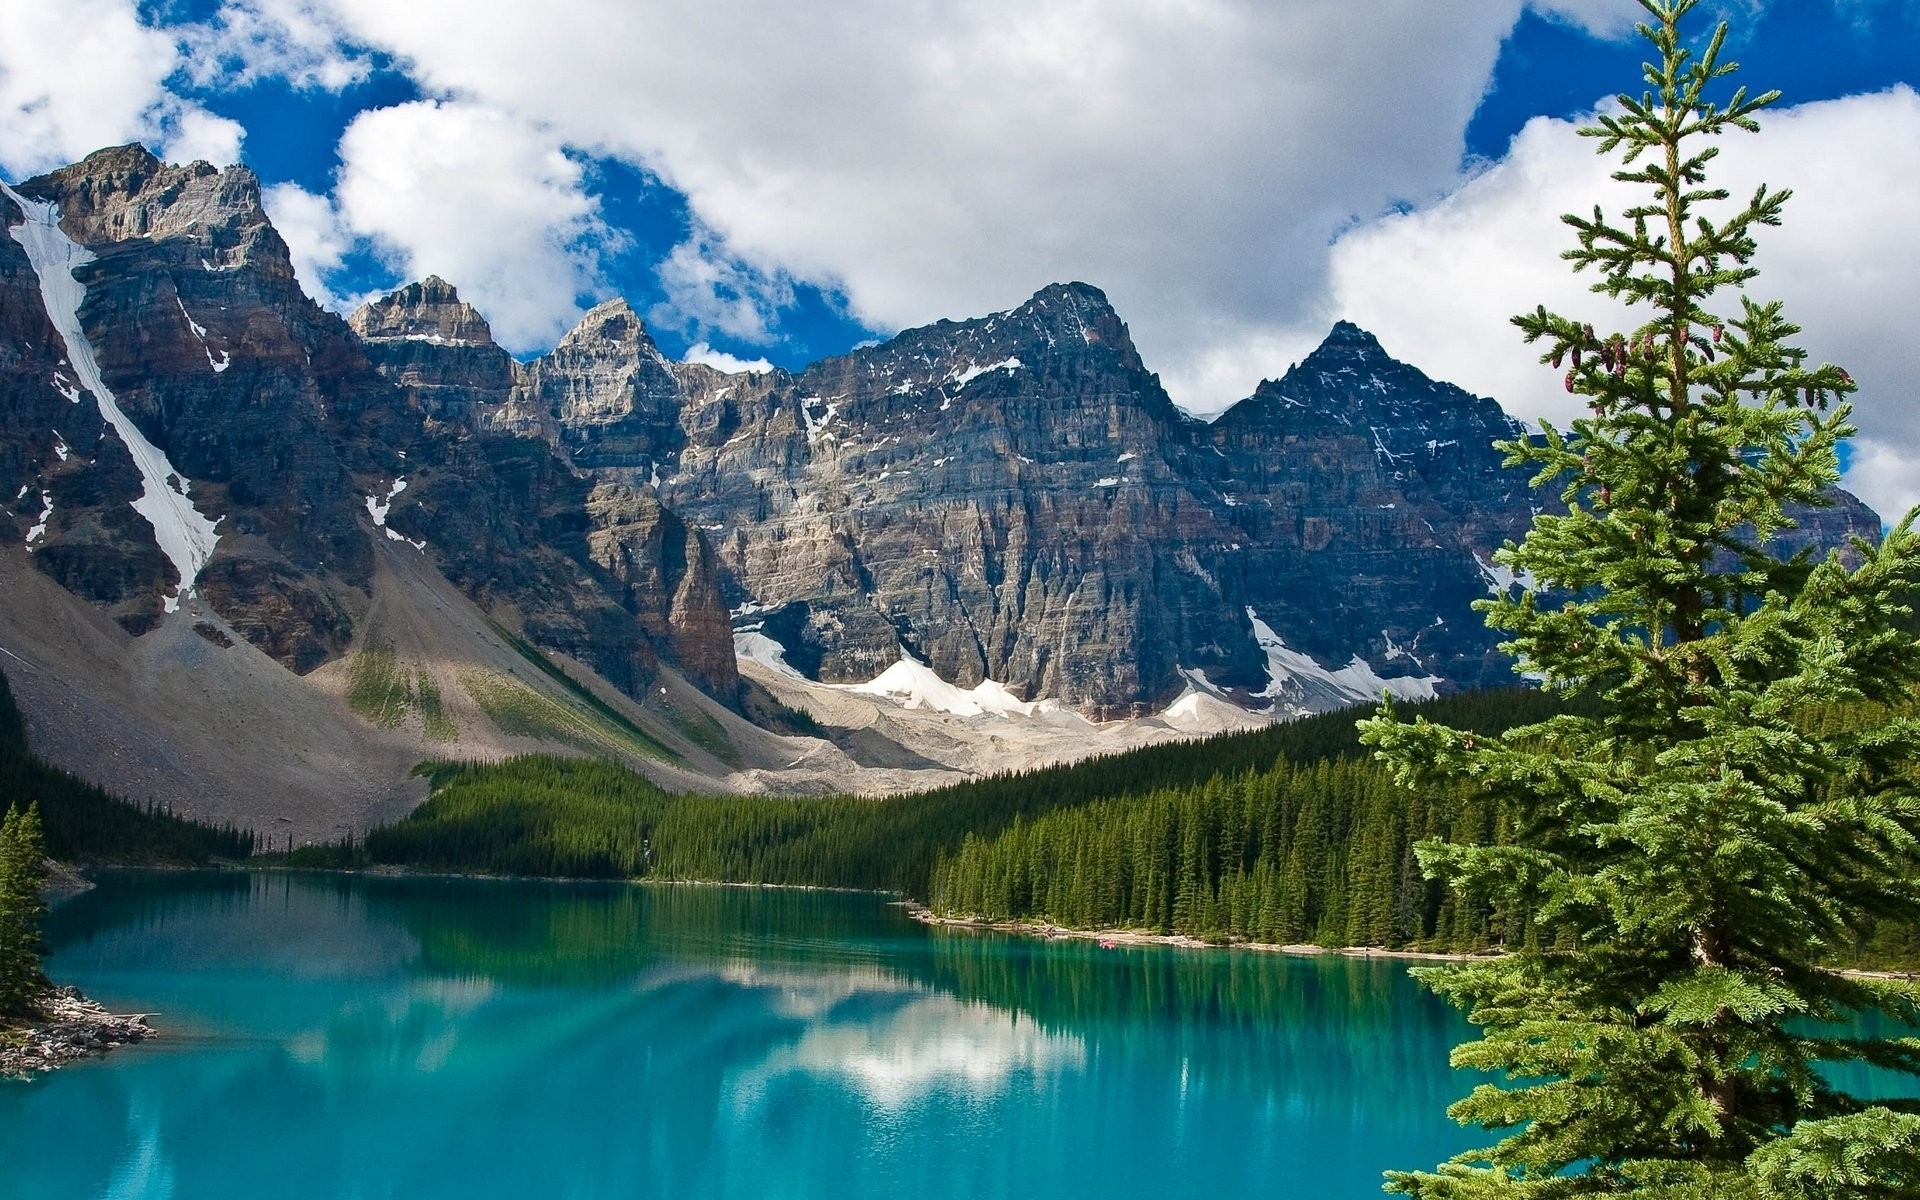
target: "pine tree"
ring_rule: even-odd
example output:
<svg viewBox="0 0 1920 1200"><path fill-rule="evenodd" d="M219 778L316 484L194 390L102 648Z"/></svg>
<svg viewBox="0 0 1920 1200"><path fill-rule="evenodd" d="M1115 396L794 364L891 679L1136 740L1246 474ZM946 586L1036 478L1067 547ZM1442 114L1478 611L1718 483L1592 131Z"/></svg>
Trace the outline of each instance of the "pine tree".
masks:
<svg viewBox="0 0 1920 1200"><path fill-rule="evenodd" d="M34 804L8 811L0 821L0 1019L33 1015L48 983L40 967L44 949L40 928L45 909L41 891L46 879L44 850L38 806Z"/></svg>
<svg viewBox="0 0 1920 1200"><path fill-rule="evenodd" d="M1624 96L1585 131L1647 198L1618 216L1567 216L1578 243L1565 257L1600 274L1594 289L1647 312L1639 327L1610 335L1542 308L1514 321L1590 406L1591 416L1506 446L1510 461L1565 484L1566 513L1540 515L1523 543L1496 557L1544 590L1481 603L1521 666L1590 705L1495 738L1381 713L1362 733L1405 783L1463 782L1510 814L1514 845L1425 843L1422 867L1460 892L1530 919L1532 934L1504 958L1418 972L1484 1030L1453 1054L1456 1066L1504 1072L1505 1086L1481 1085L1449 1111L1456 1119L1509 1133L1431 1172L1390 1174L1389 1191L1434 1198L1648 1195L1721 1199L1920 1197L1920 1105L1872 1104L1830 1086L1818 1065L1853 1060L1920 1076L1920 1043L1855 1034L1841 1021L1871 1010L1914 1025L1920 990L1910 983L1849 977L1829 968L1884 918L1910 923L1920 914L1916 765L1920 724L1910 717L1920 655L1900 624L1920 567L1912 515L1849 559L1777 552L1795 507L1820 505L1838 478L1837 445L1850 434L1847 373L1809 365L1779 304L1750 298L1756 229L1779 224L1788 193L1763 187L1737 208L1705 181L1721 134L1758 129L1755 114L1778 94L1708 97L1734 64L1721 62L1725 25L1694 56L1678 28L1697 0L1641 0L1655 54L1643 96ZM1877 717L1840 730L1814 711L1836 702L1865 703ZM1709 307L1731 291L1736 309Z"/></svg>

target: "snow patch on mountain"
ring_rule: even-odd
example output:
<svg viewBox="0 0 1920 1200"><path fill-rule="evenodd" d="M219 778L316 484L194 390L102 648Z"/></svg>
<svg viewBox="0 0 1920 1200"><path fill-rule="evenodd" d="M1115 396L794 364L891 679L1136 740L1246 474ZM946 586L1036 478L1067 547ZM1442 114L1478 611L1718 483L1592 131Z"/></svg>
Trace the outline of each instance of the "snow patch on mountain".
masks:
<svg viewBox="0 0 1920 1200"><path fill-rule="evenodd" d="M38 518L37 523L28 530L25 539L26 546L31 549L36 541L45 534L54 508L50 492L42 489L41 496L43 509ZM21 494L25 496L25 488Z"/></svg>
<svg viewBox="0 0 1920 1200"><path fill-rule="evenodd" d="M972 689L963 689L944 680L928 666L903 654L902 658L873 680L846 688L855 693L893 699L909 709L930 709L962 716L994 715L1001 716L1032 716L1037 706L1019 700L1001 684L986 679Z"/></svg>
<svg viewBox="0 0 1920 1200"><path fill-rule="evenodd" d="M796 679L806 679L803 675L788 664L784 658L785 646L756 629L748 631L741 631L733 634L736 659L757 663L779 674Z"/></svg>
<svg viewBox="0 0 1920 1200"><path fill-rule="evenodd" d="M390 487L383 500L370 495L365 498L366 507L377 527L385 528L388 513L394 500L408 485L405 477L399 477ZM401 541L397 534L389 534Z"/></svg>
<svg viewBox="0 0 1920 1200"><path fill-rule="evenodd" d="M95 256L60 229L57 207L53 203L29 200L1 182L0 191L21 208L26 220L7 231L25 251L39 281L43 303L81 385L94 394L102 416L127 447L143 479L144 491L131 505L152 526L158 546L177 571L180 583L175 593L164 600L167 611L177 610L180 595L193 594L195 580L218 544L217 519L209 519L197 509L189 495L190 483L126 416L103 381L97 360L78 316L86 287L72 275L73 269L93 261Z"/></svg>
<svg viewBox="0 0 1920 1200"><path fill-rule="evenodd" d="M1356 653L1345 667L1332 671L1305 653L1288 648L1278 634L1249 607L1245 610L1255 635L1256 643L1267 657L1268 686L1254 696L1269 701L1269 711L1311 711L1379 700L1384 693L1406 700L1434 699L1435 685L1444 681L1438 676L1403 676L1385 679L1363 658Z"/></svg>
<svg viewBox="0 0 1920 1200"><path fill-rule="evenodd" d="M1009 357L1001 361L986 365L971 365L963 369L957 368L947 376L947 382L963 388L974 379L991 372L1002 370L1016 370L1025 366L1018 357Z"/></svg>
<svg viewBox="0 0 1920 1200"><path fill-rule="evenodd" d="M1531 572L1514 570L1477 553L1473 556L1491 595L1506 598L1516 584L1526 591L1539 591L1539 581Z"/></svg>
<svg viewBox="0 0 1920 1200"><path fill-rule="evenodd" d="M183 299L176 293L176 303L183 317L201 344L211 366L215 373L224 372L231 364L230 356L225 352L215 352L207 342L207 330L195 321L186 308Z"/></svg>

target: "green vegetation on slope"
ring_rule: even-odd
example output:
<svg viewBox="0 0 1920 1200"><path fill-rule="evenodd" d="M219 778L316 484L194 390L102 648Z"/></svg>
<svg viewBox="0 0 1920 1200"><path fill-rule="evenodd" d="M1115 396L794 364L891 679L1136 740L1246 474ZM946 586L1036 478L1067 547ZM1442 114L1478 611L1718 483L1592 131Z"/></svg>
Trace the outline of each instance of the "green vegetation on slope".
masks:
<svg viewBox="0 0 1920 1200"><path fill-rule="evenodd" d="M556 733L549 735L567 741L556 731L583 725L591 731L590 736L604 740L610 737L614 743L646 757L675 761L681 757L645 731L562 668L530 642L490 619L487 626L526 661L561 686L575 700L587 710L583 720L562 721L555 725Z"/></svg>
<svg viewBox="0 0 1920 1200"><path fill-rule="evenodd" d="M450 742L458 739L458 726L445 711L439 686L425 668L420 668L415 674L418 702L423 720L425 736L431 742Z"/></svg>
<svg viewBox="0 0 1920 1200"><path fill-rule="evenodd" d="M45 948L40 929L46 910L41 891L46 879L45 852L37 804L0 814L0 1021L34 1015L37 1003L49 985L41 967Z"/></svg>
<svg viewBox="0 0 1920 1200"><path fill-rule="evenodd" d="M390 645L369 643L354 653L348 668L348 705L358 714L382 729L396 728L404 719L412 699L409 688L409 673L399 665L395 651Z"/></svg>
<svg viewBox="0 0 1920 1200"><path fill-rule="evenodd" d="M927 897L938 860L959 850L968 838L989 840L1016 823L1107 799L1127 805L1165 789L1196 788L1282 763L1309 764L1358 753L1352 713L1337 713L1196 743L1167 744L1062 767L1003 775L924 793L879 799L848 797L673 796L612 763L537 756L496 764L438 765L428 769L435 789L428 801L403 821L370 833L360 853L366 861L439 869L539 875L632 876L869 888ZM1433 701L1419 710L1492 731L1555 711L1549 696L1517 690Z"/></svg>

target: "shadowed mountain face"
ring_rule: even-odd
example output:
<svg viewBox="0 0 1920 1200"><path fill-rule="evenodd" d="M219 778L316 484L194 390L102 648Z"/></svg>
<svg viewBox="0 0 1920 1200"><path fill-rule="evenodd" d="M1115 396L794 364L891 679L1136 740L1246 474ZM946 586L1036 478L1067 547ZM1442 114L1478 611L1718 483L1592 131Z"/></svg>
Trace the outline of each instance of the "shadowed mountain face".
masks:
<svg viewBox="0 0 1920 1200"><path fill-rule="evenodd" d="M1313 354L1209 425L1175 408L1097 288L1054 284L1003 314L919 328L801 371L734 374L666 360L625 301L600 304L549 354L517 364L449 282L429 277L338 319L305 297L245 168L171 167L127 146L28 182L0 202L0 462L0 529L44 572L139 636L165 619L186 582L236 633L294 671L307 672L354 647L372 600L377 548L405 550L535 643L570 654L634 697L665 661L727 703L739 696L733 625L771 640L789 666L824 682L869 681L906 654L962 688L993 679L1026 700L1053 698L1098 718L1150 714L1194 688L1279 714L1512 678L1471 602L1504 585L1490 552L1523 533L1543 498L1491 446L1518 431L1494 402L1429 379L1345 322ZM81 380L28 242L44 257L71 242L79 324L111 406ZM1877 518L1844 493L1803 532L1819 545L1878 531ZM157 497L216 532L210 555L187 558L146 515ZM57 214L58 231L35 234L29 211Z"/></svg>
<svg viewBox="0 0 1920 1200"><path fill-rule="evenodd" d="M434 279L347 323L309 301L296 282L286 247L260 207L258 181L244 168L170 167L130 145L24 183L0 208L11 235L0 239L0 387L0 482L17 545L28 538L34 565L141 635L179 604L184 583L244 639L301 674L344 653L370 604L376 541L406 542L477 601L542 644L574 655L631 694L644 689L658 662L687 649L703 682L728 699L736 685L718 578L682 526L629 513L618 557L589 538L589 498L597 486L542 441L484 427L474 416L499 406L518 369L492 342L484 319ZM161 523L145 518L134 503L158 487L184 522L210 522L215 540L187 580ZM44 285L68 272L84 289L72 338L63 337ZM675 645L664 616L678 603L714 645ZM97 363L99 390L84 380L72 339ZM35 271L28 243L51 245L53 255ZM35 231L26 208L59 223Z"/></svg>

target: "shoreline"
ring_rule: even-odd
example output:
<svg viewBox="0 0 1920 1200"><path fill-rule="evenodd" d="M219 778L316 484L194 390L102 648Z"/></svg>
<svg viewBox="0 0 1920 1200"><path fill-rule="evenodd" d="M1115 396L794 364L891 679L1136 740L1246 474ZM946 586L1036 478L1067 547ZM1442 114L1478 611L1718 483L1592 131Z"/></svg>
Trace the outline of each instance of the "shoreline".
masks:
<svg viewBox="0 0 1920 1200"><path fill-rule="evenodd" d="M479 872L425 871L385 864L362 867L300 867L280 864L233 862L194 866L155 867L129 864L98 864L106 869L236 870L245 872L359 876L363 877L544 883L550 884L736 888L867 895L883 898L889 906L903 909L911 919L924 925L1010 933L1049 940L1074 939L1125 945L1161 945L1187 949L1244 950L1304 957L1332 956L1440 963L1482 961L1506 956L1504 950L1456 953L1360 946L1329 947L1306 943L1280 944L1235 940L1213 942L1183 934L1160 934L1140 930L1068 928L1048 922L1015 920L989 921L977 918L940 917L919 901L890 890L825 885L645 877L617 879L492 874ZM1857 978L1920 981L1920 971L1838 968L1837 974ZM0 1077L6 1076L6 1039L16 1031L0 1029ZM142 1036L154 1036L151 1028Z"/></svg>
<svg viewBox="0 0 1920 1200"><path fill-rule="evenodd" d="M1144 931L1112 929L1096 930L1076 929L1043 922L1013 920L991 921L975 918L942 917L916 902L898 902L912 919L926 925L1010 933L1049 940L1090 940L1109 945L1161 945L1192 949L1221 950L1245 950L1305 957L1332 956L1436 962L1463 962L1502 957L1502 951L1467 954L1391 949L1361 946L1329 947L1303 943L1279 944L1238 940L1211 942L1183 934L1161 934Z"/></svg>
<svg viewBox="0 0 1920 1200"><path fill-rule="evenodd" d="M1278 944L1236 940L1211 942L1183 934L1158 934L1140 930L1100 929L1092 930L1070 928L1046 922L1013 920L991 921L975 918L941 917L916 901L895 901L913 919L925 925L1009 933L1048 940L1090 940L1117 945L1158 945L1207 950L1245 950L1305 957L1328 956L1405 960L1415 962L1464 962L1489 960L1506 956L1504 950L1463 954L1360 946L1326 947L1313 944ZM1849 978L1920 981L1920 971L1909 971L1839 968L1836 973Z"/></svg>
<svg viewBox="0 0 1920 1200"><path fill-rule="evenodd" d="M72 987L54 987L45 995L42 1017L23 1024L0 1029L0 1080L28 1081L78 1061L100 1057L117 1046L142 1042L157 1034L146 1022L152 1014L113 1014Z"/></svg>

